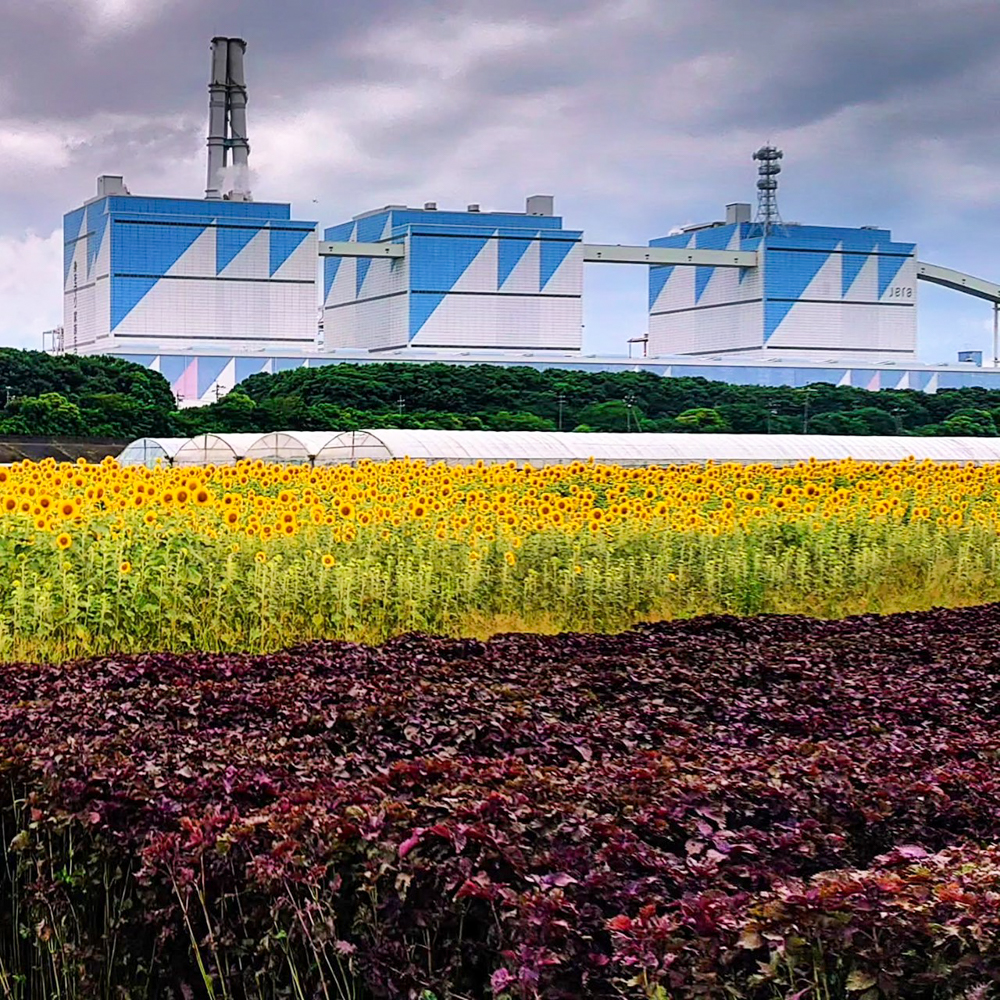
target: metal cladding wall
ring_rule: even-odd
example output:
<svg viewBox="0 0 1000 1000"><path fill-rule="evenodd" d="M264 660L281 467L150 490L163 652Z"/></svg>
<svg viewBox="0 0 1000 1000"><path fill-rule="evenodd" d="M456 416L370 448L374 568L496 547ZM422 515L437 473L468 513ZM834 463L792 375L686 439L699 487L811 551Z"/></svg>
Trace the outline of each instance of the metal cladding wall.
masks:
<svg viewBox="0 0 1000 1000"><path fill-rule="evenodd" d="M103 335L106 339L109 326L110 304L108 283L110 254L110 240L105 239L108 219L106 208L107 198L89 204L66 214L63 222L64 254L64 325L66 350L73 351L91 346Z"/></svg>
<svg viewBox="0 0 1000 1000"><path fill-rule="evenodd" d="M576 350L581 349L583 264L582 232L563 229L561 217L505 213L442 212L410 209L387 209L326 230L326 240L365 242L389 240L406 244L406 257L399 259L326 258L324 278L324 322L326 346L382 350L411 346L420 347Z"/></svg>
<svg viewBox="0 0 1000 1000"><path fill-rule="evenodd" d="M649 269L649 309L648 352L651 356L761 350L763 346L763 294L764 268L746 269L679 266L656 266ZM747 223L706 229L651 241L651 246L721 250L759 250L760 239L750 239Z"/></svg>
<svg viewBox="0 0 1000 1000"><path fill-rule="evenodd" d="M171 342L232 344L236 341L307 348L316 342L317 252L316 222L292 221L288 204L113 196L95 200L64 217L64 287L66 350L105 351L119 342L168 346Z"/></svg>
<svg viewBox="0 0 1000 1000"><path fill-rule="evenodd" d="M326 347L353 347L369 350L405 345L408 338L407 302L410 260L406 258L386 259L324 257L324 293L323 297L324 339ZM405 242L405 238L393 236L392 212L382 211L325 230L324 239L333 241L365 243L391 239L395 242Z"/></svg>
<svg viewBox="0 0 1000 1000"><path fill-rule="evenodd" d="M888 230L787 225L763 238L759 224L742 223L713 227L651 241L651 246L758 251L762 264L754 269L703 267L651 267L649 295L649 351L650 355L736 353L760 357L773 350L802 352L803 361L821 356L870 357L871 361L916 359L916 246L893 241Z"/></svg>

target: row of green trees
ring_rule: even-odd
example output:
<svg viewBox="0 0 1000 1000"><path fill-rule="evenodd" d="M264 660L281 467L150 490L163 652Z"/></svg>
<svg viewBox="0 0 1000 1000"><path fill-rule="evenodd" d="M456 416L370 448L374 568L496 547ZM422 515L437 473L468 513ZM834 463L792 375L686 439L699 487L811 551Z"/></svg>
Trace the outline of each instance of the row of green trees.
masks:
<svg viewBox="0 0 1000 1000"><path fill-rule="evenodd" d="M906 390L868 391L822 384L801 388L742 386L691 378L664 378L648 372L603 373L479 365L465 366L388 363L342 364L253 376L212 405L179 410L167 380L146 368L111 357L50 356L42 353L0 348L0 434L67 435L130 439L141 436L188 436L205 432L353 429L369 427L518 430L777 433L996 436L1000 431L1000 391L977 389L948 390L932 395Z"/></svg>
<svg viewBox="0 0 1000 1000"><path fill-rule="evenodd" d="M0 356L0 435L76 436L129 439L138 436L169 433L176 416L176 403L169 384L162 376L139 365L111 357L52 356L41 352L1 348Z"/></svg>
<svg viewBox="0 0 1000 1000"><path fill-rule="evenodd" d="M1000 426L1000 391L965 388L931 395L909 390L875 392L820 383L806 388L742 386L691 378L664 378L649 372L604 373L520 367L429 365L389 363L303 368L275 375L254 375L218 403L184 412L183 419L195 432L215 430L250 431L284 428L311 429L381 427L522 430L856 434L896 434L994 436Z"/></svg>

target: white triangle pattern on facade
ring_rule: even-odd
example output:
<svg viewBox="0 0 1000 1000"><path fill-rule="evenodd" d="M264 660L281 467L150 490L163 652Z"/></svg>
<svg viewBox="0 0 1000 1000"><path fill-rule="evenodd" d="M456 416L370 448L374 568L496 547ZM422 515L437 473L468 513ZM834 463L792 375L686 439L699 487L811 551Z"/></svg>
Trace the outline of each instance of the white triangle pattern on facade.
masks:
<svg viewBox="0 0 1000 1000"><path fill-rule="evenodd" d="M317 240L315 234L308 234L302 242L279 267L272 278L282 280L318 280L318 269L320 261L318 254Z"/></svg>
<svg viewBox="0 0 1000 1000"><path fill-rule="evenodd" d="M432 344L447 343L455 337L453 331L467 325L469 314L468 308L474 297L462 296L445 296L426 321L411 342L416 347L421 343ZM484 328L489 328L493 325L495 314L492 301L487 297L482 297L482 301L475 302L477 313ZM475 337L470 330L469 339L471 344L475 344Z"/></svg>
<svg viewBox="0 0 1000 1000"><path fill-rule="evenodd" d="M848 289L844 298L849 300L871 302L878 302L878 259L876 255L870 254Z"/></svg>
<svg viewBox="0 0 1000 1000"><path fill-rule="evenodd" d="M269 270L269 230L262 227L223 269L219 274L221 278L248 278L267 279Z"/></svg>
<svg viewBox="0 0 1000 1000"><path fill-rule="evenodd" d="M174 325L179 311L185 307L185 291L182 287L188 282L166 281L161 279L155 283L121 321L115 332L119 335L152 335L171 334L171 329L166 328L172 319ZM214 306L211 312L205 315L206 322L211 323L214 312Z"/></svg>
<svg viewBox="0 0 1000 1000"><path fill-rule="evenodd" d="M483 291L491 291L496 290L498 266L498 240L494 238L488 240L477 255L462 274L451 290L452 292Z"/></svg>
<svg viewBox="0 0 1000 1000"><path fill-rule="evenodd" d="M111 227L109 223L105 230L103 239L91 272L91 279L107 276L110 270Z"/></svg>
<svg viewBox="0 0 1000 1000"><path fill-rule="evenodd" d="M505 293L517 293L538 294L540 286L540 241L533 240L502 285L501 291ZM494 285L497 279L495 273L493 279Z"/></svg>
<svg viewBox="0 0 1000 1000"><path fill-rule="evenodd" d="M892 293L894 289L899 289L907 286L913 289L914 297L917 293L916 261L912 257L904 260L893 278L882 291L881 302L903 302L908 305L915 306L915 299L901 299L893 297ZM891 271L894 262L889 264Z"/></svg>
<svg viewBox="0 0 1000 1000"><path fill-rule="evenodd" d="M715 267L697 303L699 306L729 304L736 301L741 297L739 285L739 270L734 268ZM738 225L733 231L727 244L726 250L740 250L740 233ZM687 270L696 270L687 266Z"/></svg>
<svg viewBox="0 0 1000 1000"><path fill-rule="evenodd" d="M338 271L331 286L327 300L327 304L337 304L355 300L356 278L356 258L345 257L341 259Z"/></svg>
<svg viewBox="0 0 1000 1000"><path fill-rule="evenodd" d="M583 256L583 247L582 243L576 243L562 261L545 286L545 292L554 295L579 295L582 278Z"/></svg>
<svg viewBox="0 0 1000 1000"><path fill-rule="evenodd" d="M236 383L236 375L235 370L236 360L234 356L226 364L215 380L211 383L201 395L201 399L214 400L216 397L216 390L218 389L220 395L227 393L233 389Z"/></svg>
<svg viewBox="0 0 1000 1000"><path fill-rule="evenodd" d="M653 306L652 312L684 308L689 308L695 305L695 267L683 266L685 267L675 267L661 289ZM683 248L692 249L695 244L695 234L691 234Z"/></svg>
<svg viewBox="0 0 1000 1000"><path fill-rule="evenodd" d="M657 310L689 309L696 305L695 295L696 291L696 268L688 266L677 266L672 272L658 298Z"/></svg>
<svg viewBox="0 0 1000 1000"><path fill-rule="evenodd" d="M820 268L798 298L805 300L821 299L840 302L842 290L842 256L837 253L832 253Z"/></svg>
<svg viewBox="0 0 1000 1000"><path fill-rule="evenodd" d="M353 262L356 276L359 268L364 269L361 287L356 289L355 296L359 301L374 294L371 288L375 277L373 273L376 269L374 265L381 262L368 258L355 258Z"/></svg>
<svg viewBox="0 0 1000 1000"><path fill-rule="evenodd" d="M209 226L193 242L166 272L166 276L173 277L201 277L207 274L214 274L216 261L216 230L214 226Z"/></svg>

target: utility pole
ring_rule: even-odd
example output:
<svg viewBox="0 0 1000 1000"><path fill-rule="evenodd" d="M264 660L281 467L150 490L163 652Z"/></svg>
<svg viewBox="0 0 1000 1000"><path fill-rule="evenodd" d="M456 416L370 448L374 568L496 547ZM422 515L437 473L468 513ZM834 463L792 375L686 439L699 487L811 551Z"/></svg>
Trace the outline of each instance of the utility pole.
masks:
<svg viewBox="0 0 1000 1000"><path fill-rule="evenodd" d="M769 409L767 415L767 433L770 434L772 433L772 421L775 416L777 416L777 410L773 407Z"/></svg>
<svg viewBox="0 0 1000 1000"><path fill-rule="evenodd" d="M902 430L901 411L900 407L896 406L891 410L895 424L895 431L898 437L902 435Z"/></svg>
<svg viewBox="0 0 1000 1000"><path fill-rule="evenodd" d="M993 362L994 368L1000 367L1000 303L994 301L993 316Z"/></svg>
<svg viewBox="0 0 1000 1000"><path fill-rule="evenodd" d="M627 426L629 433L632 429L632 413L636 398L634 393L629 393L623 400L626 406Z"/></svg>
<svg viewBox="0 0 1000 1000"><path fill-rule="evenodd" d="M401 416L405 407L405 399L401 394L396 401L398 415Z"/></svg>
<svg viewBox="0 0 1000 1000"><path fill-rule="evenodd" d="M563 429L563 411L566 400L564 395L561 391L557 396L558 412L558 429L561 433Z"/></svg>

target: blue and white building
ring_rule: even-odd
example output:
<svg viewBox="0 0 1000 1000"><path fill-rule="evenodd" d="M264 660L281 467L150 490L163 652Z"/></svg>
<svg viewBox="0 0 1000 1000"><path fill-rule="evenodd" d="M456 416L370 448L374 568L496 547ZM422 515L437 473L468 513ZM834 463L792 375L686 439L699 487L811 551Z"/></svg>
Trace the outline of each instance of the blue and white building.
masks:
<svg viewBox="0 0 1000 1000"><path fill-rule="evenodd" d="M64 350L75 353L109 353L123 349L151 355L173 345L216 349L256 347L308 349L316 345L318 285L316 222L293 220L288 203L131 196L120 177L100 177L97 196L64 216Z"/></svg>
<svg viewBox="0 0 1000 1000"><path fill-rule="evenodd" d="M53 351L121 356L164 374L182 405L211 402L253 374L340 363L368 364L382 360L463 365L482 363L582 371L647 371L666 377L701 377L751 385L806 385L813 382L926 391L1000 383L1000 367L981 369L981 352L969 352L966 364L928 366L916 361L917 278L988 300L1000 331L1000 284L917 260L915 247L876 227L842 228L781 223L776 197L782 152L768 145L756 151L759 220L752 223L750 204L729 205L725 221L688 228L643 246L584 245L582 232L565 228L549 195L529 197L524 212L439 211L434 202L417 209L392 204L327 229L321 247L314 222L293 219L288 203L253 202L250 186L244 39L218 36L211 43L205 199L132 196L119 175L99 177L97 196L64 216L64 325L47 333ZM583 264L635 264L649 269L649 328L644 358L582 356Z"/></svg>
<svg viewBox="0 0 1000 1000"><path fill-rule="evenodd" d="M554 215L552 197L529 197L525 213L481 212L476 205L465 211L441 211L431 202L421 210L390 205L325 230L325 239L332 242L403 243L406 253L400 258L326 257L324 264L324 342L327 349L350 348L379 352L408 347L419 348L574 351L581 349L583 265L582 232L564 229L562 219Z"/></svg>
<svg viewBox="0 0 1000 1000"><path fill-rule="evenodd" d="M848 361L916 361L917 312L917 260L915 244L894 241L889 230L782 224L765 235L761 224L750 221L750 205L728 205L726 222L691 228L649 243L653 247L754 251L759 255L757 268L656 266L649 269L649 356L694 355L765 359L779 354L808 361L833 358Z"/></svg>

